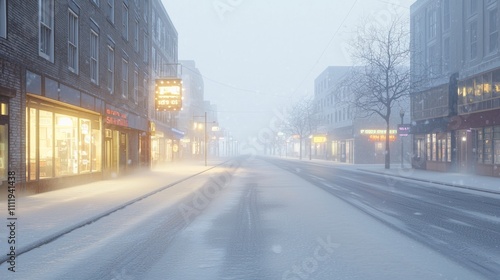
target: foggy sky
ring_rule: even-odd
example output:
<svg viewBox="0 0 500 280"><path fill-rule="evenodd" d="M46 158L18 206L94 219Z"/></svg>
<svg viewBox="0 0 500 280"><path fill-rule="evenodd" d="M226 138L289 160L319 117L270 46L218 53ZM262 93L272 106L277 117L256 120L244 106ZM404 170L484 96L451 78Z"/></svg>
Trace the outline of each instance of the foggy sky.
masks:
<svg viewBox="0 0 500 280"><path fill-rule="evenodd" d="M409 15L409 7L415 0L275 0L271 1L257 0L163 0L164 5L178 33L179 39L179 60L193 60L204 77L205 91L205 99L217 104L220 126L229 129L236 138L245 139L272 125L271 120L279 115L287 105L305 95L314 93L314 79L328 66L351 65L348 52L348 44L359 21L364 17L371 16L382 22L395 13Z"/></svg>

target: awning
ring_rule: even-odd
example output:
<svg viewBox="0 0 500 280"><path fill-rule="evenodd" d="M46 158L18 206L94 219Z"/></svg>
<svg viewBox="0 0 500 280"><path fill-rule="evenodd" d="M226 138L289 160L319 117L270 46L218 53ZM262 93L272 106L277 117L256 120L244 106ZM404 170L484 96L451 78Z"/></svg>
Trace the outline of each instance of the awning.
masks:
<svg viewBox="0 0 500 280"><path fill-rule="evenodd" d="M182 131L175 128L171 128L171 131L175 138L176 137L178 139L182 139L184 137L185 133Z"/></svg>

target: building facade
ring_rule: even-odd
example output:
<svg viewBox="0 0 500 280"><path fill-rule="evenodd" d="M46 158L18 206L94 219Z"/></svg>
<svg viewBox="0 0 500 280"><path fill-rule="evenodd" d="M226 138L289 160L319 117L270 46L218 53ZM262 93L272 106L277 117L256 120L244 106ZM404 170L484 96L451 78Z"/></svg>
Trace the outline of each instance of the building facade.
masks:
<svg viewBox="0 0 500 280"><path fill-rule="evenodd" d="M413 86L411 99L414 140L413 147L413 167L431 170L465 172L500 177L500 60L498 31L500 27L498 12L500 3L496 0L462 0L458 1L444 0L440 1L418 0L411 6L411 44L412 50L411 63Z"/></svg>
<svg viewBox="0 0 500 280"><path fill-rule="evenodd" d="M148 87L150 83L149 46L151 4L149 0L141 1L101 1L97 0L75 1L36 0L22 1L2 1L0 3L0 18L4 20L0 26L0 62L2 69L0 80L0 103L1 107L0 126L0 169L3 185L7 170L16 172L16 180L27 192L36 192L103 178L128 172L140 166L148 166L149 143L148 100Z"/></svg>
<svg viewBox="0 0 500 280"><path fill-rule="evenodd" d="M151 82L150 92L155 93L155 80L165 78L181 78L181 68L178 63L178 34L168 14L160 0L152 0L151 21L151 46L150 50L151 62ZM182 153L180 140L184 135L184 131L178 129L178 120L179 112L157 111L155 108L155 94L149 95L149 115L152 127L154 127L151 137L151 162L153 166L181 158Z"/></svg>
<svg viewBox="0 0 500 280"><path fill-rule="evenodd" d="M385 162L385 141L386 137L385 120L375 115L365 118L359 118L356 110L351 99L353 95L342 81L352 72L352 66L329 66L315 80L315 98L316 110L320 122L320 126L317 133L310 138L312 147L311 153L313 157L322 158L339 162L362 164L375 163L380 164ZM391 162L400 162L401 156L401 141L397 135L397 126L400 117L396 114L391 115L390 144ZM406 150L410 144L405 144Z"/></svg>

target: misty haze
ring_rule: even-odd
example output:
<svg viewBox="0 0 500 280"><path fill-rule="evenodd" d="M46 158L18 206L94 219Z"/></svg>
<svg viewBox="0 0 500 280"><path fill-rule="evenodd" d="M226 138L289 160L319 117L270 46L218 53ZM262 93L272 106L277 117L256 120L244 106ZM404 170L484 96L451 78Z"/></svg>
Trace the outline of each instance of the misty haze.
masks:
<svg viewBox="0 0 500 280"><path fill-rule="evenodd" d="M166 279L249 280L362 279L497 279L500 274L500 99L500 0L318 0L314 1L176 0L0 0L0 220L0 279L93 279L97 280Z"/></svg>

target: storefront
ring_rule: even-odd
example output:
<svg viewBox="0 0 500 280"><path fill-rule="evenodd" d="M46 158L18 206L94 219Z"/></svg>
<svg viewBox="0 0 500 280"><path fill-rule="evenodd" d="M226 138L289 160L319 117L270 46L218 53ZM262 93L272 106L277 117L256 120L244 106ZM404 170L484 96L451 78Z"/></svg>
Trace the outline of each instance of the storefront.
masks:
<svg viewBox="0 0 500 280"><path fill-rule="evenodd" d="M104 168L105 176L114 176L128 172L142 166L148 166L147 162L149 158L149 153L147 141L149 129L148 121L144 118L123 109L118 108L109 104L106 104L104 119Z"/></svg>
<svg viewBox="0 0 500 280"><path fill-rule="evenodd" d="M159 122L153 122L152 120L151 125L152 129L151 136L151 162L152 166L154 166L167 162L178 160L182 157L183 152L183 148L187 144L180 141L184 136L184 132L174 128L172 128Z"/></svg>
<svg viewBox="0 0 500 280"><path fill-rule="evenodd" d="M26 180L28 184L33 183L42 188L54 183L51 179L55 179L59 182L64 178L80 175L79 179L83 181L89 180L102 171L102 163L101 140L102 130L100 114L92 111L74 107L42 97L28 94L26 105Z"/></svg>

